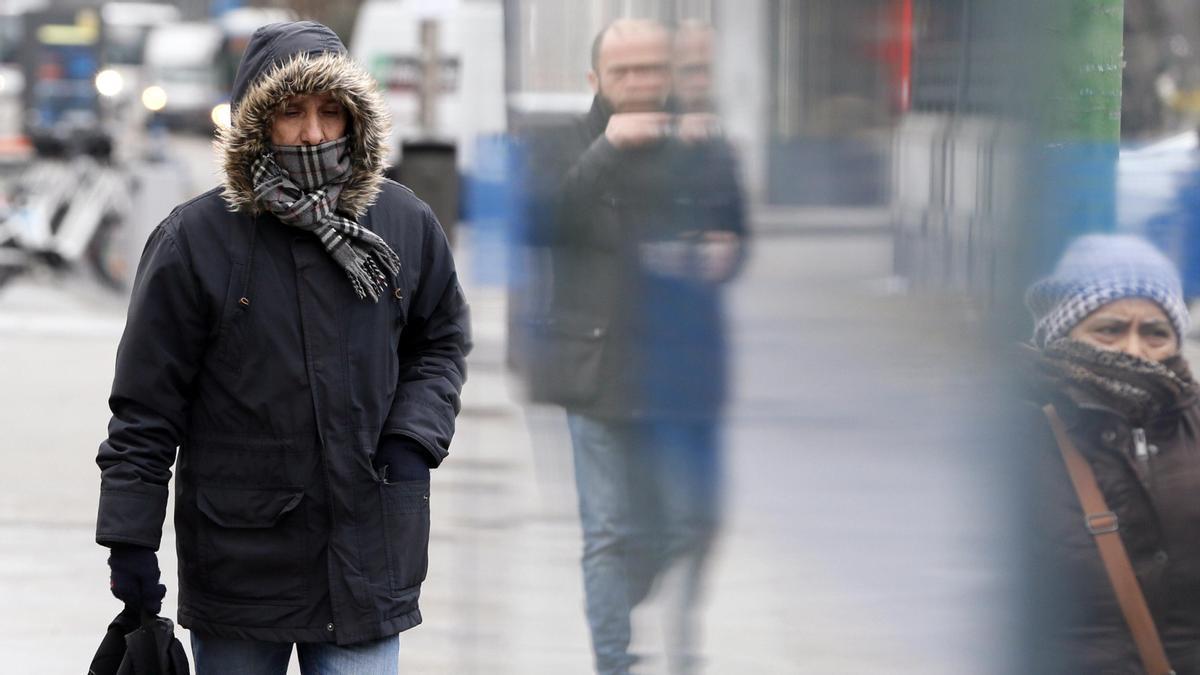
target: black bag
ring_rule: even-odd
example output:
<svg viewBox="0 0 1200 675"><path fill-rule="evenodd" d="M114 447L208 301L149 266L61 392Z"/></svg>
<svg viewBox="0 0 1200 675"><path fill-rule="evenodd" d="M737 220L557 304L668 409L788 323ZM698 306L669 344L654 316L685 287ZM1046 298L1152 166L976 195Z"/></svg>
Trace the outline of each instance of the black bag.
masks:
<svg viewBox="0 0 1200 675"><path fill-rule="evenodd" d="M184 648L174 634L174 623L170 620L127 605L125 609L111 622L89 668L89 675L189 675L190 671Z"/></svg>

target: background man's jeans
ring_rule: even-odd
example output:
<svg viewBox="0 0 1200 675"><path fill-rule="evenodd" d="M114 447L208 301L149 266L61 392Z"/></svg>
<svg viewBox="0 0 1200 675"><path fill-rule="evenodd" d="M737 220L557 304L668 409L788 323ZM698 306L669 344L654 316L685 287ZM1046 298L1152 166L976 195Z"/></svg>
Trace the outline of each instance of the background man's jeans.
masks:
<svg viewBox="0 0 1200 675"><path fill-rule="evenodd" d="M286 675L293 646L291 643L280 643L234 640L201 635L193 631L191 637L193 659L197 675ZM296 645L301 673L308 675L397 675L399 640L397 635L378 640L343 646L332 643L300 643Z"/></svg>
<svg viewBox="0 0 1200 675"><path fill-rule="evenodd" d="M572 439L584 546L582 562L588 619L599 674L626 674L635 660L628 652L631 635L630 615L633 608L648 596L656 581L670 571L671 588L663 588L665 607L668 665L673 673L692 673L695 645L694 611L698 602L704 564L715 532L719 505L720 473L716 424L710 421L616 421L571 414L567 419Z"/></svg>

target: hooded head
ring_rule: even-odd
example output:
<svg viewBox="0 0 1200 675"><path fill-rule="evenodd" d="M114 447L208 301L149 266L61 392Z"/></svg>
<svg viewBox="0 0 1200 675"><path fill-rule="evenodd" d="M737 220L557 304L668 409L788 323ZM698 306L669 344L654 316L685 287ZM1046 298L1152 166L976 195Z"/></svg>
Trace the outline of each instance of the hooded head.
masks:
<svg viewBox="0 0 1200 675"><path fill-rule="evenodd" d="M390 120L373 78L351 59L337 35L327 27L313 21L268 24L255 31L248 44L235 78L231 99L231 127L219 131L217 144L224 166L224 197L231 210L257 213L262 209L254 200L251 168L255 160L271 149L271 127L278 112L292 96L328 93L345 107L349 118L348 130L352 174L342 190L338 202L338 211L356 217L361 216L379 193L387 152Z"/></svg>
<svg viewBox="0 0 1200 675"><path fill-rule="evenodd" d="M1081 236L1070 244L1058 263L1052 275L1032 285L1026 295L1026 302L1035 320L1034 342L1040 349L1069 334L1074 328L1099 309L1121 300L1141 298L1156 303L1168 317L1178 339L1182 340L1190 322L1178 274L1170 260L1144 239L1127 235L1094 235Z"/></svg>

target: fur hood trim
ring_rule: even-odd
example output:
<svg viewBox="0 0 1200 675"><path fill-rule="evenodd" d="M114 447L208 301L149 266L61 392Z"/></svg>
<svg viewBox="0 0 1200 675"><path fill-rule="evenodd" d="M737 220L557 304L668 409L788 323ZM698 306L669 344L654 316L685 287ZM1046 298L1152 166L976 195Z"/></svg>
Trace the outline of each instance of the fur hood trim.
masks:
<svg viewBox="0 0 1200 675"><path fill-rule="evenodd" d="M331 92L348 110L352 173L340 196L338 211L355 218L360 217L377 197L383 177L390 133L390 116L379 94L375 80L349 56L343 53L324 52L315 54L298 53L272 67L254 81L240 101L234 103L231 127L219 130L215 145L224 169L224 198L230 210L258 214L262 209L254 202L251 172L252 163L270 148L270 126L276 113L288 98L297 95Z"/></svg>

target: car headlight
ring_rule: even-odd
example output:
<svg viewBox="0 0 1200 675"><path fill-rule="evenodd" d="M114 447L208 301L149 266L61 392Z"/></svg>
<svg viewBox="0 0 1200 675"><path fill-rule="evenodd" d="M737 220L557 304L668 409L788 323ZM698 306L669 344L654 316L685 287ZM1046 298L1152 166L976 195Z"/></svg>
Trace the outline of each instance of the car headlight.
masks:
<svg viewBox="0 0 1200 675"><path fill-rule="evenodd" d="M167 102L167 95L165 91L161 86L153 85L146 88L142 93L141 100L144 106L153 113L162 110L165 106Z"/></svg>
<svg viewBox="0 0 1200 675"><path fill-rule="evenodd" d="M118 71L111 69L105 69L98 72L95 78L95 87L100 95L108 97L115 97L124 89L124 80L122 75Z"/></svg>
<svg viewBox="0 0 1200 675"><path fill-rule="evenodd" d="M211 118L214 124L218 128L229 128L231 125L231 107L229 103L222 103L215 106L211 112Z"/></svg>

